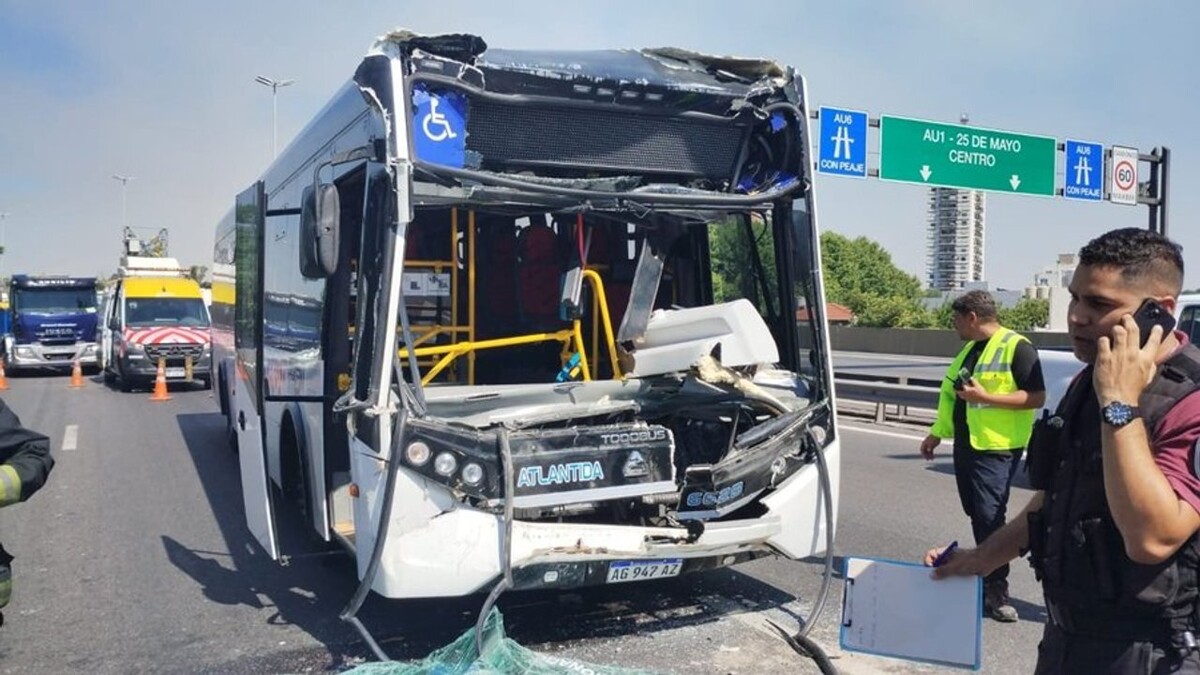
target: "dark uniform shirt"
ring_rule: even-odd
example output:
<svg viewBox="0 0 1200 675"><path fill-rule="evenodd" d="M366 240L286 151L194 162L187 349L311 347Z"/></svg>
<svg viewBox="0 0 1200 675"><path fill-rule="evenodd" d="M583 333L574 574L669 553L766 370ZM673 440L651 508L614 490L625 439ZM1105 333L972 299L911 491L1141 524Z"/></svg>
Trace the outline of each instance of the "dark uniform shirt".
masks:
<svg viewBox="0 0 1200 675"><path fill-rule="evenodd" d="M19 419L4 402L0 399L0 463L12 467L20 479L21 483L20 501L24 501L43 486L54 464L50 453L49 440L46 436L22 427Z"/></svg>
<svg viewBox="0 0 1200 675"><path fill-rule="evenodd" d="M48 438L23 427L15 414L0 399L0 507L26 500L43 486L53 466L53 460L50 455ZM14 558L0 545L0 608L7 606L12 594L12 573L10 564ZM4 616L0 613L0 626Z"/></svg>

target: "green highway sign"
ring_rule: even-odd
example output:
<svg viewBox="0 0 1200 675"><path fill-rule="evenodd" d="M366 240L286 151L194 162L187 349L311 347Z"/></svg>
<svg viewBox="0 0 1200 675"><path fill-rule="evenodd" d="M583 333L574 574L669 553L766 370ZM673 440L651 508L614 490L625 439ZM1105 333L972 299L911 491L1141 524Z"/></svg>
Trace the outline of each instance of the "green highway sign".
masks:
<svg viewBox="0 0 1200 675"><path fill-rule="evenodd" d="M1055 195L1055 170L1057 141L1053 138L1000 131L965 125L956 125L884 115L880 117L880 164L879 175L881 179L948 187L1051 196Z"/></svg>

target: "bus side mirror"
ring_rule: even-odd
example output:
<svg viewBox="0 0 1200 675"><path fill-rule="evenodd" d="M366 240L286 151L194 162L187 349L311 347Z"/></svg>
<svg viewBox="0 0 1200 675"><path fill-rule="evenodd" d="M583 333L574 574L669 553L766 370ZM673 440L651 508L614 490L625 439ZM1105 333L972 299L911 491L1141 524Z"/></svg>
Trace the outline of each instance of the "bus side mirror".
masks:
<svg viewBox="0 0 1200 675"><path fill-rule="evenodd" d="M315 189L310 187L304 190L302 202L299 255L300 270L304 277L313 279L326 278L334 274L338 265L340 229L340 200L336 186L324 183Z"/></svg>

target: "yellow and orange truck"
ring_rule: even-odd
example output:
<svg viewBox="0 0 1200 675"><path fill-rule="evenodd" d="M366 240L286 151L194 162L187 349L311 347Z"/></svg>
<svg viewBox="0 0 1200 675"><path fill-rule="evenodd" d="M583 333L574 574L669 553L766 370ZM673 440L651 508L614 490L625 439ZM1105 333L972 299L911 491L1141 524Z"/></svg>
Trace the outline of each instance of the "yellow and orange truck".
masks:
<svg viewBox="0 0 1200 675"><path fill-rule="evenodd" d="M100 366L106 382L119 384L122 392L149 386L154 382L161 361L168 381L199 382L206 390L212 384L210 316L199 285L174 258L126 255L113 284L106 291L101 332Z"/></svg>

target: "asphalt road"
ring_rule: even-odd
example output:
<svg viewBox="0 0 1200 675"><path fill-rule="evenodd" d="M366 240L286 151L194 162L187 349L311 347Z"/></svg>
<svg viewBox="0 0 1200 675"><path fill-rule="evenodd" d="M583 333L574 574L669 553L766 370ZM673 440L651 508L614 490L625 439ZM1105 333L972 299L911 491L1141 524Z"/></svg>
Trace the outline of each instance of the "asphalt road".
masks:
<svg viewBox="0 0 1200 675"><path fill-rule="evenodd" d="M144 394L120 394L91 378L83 390L69 390L66 376L12 377L3 398L31 426L51 435L57 465L46 488L27 503L0 510L0 537L14 555L15 592L0 634L0 673L131 672L237 673L337 671L362 663L368 654L355 632L336 617L355 588L353 565L344 555L322 555L293 522L283 524L284 549L310 553L283 567L265 558L244 528L237 459L224 445L221 419L208 392L173 389L171 402L152 404ZM810 613L821 581L821 562L765 559L726 570L662 581L588 589L573 593L508 595L500 600L509 636L535 650L592 662L678 673L812 673L818 671L771 632L767 619L792 626ZM867 419L844 416L843 478L837 553L913 560L932 544L956 538L969 543L971 531L958 505L948 455L927 465L916 454L920 428L872 425ZM417 659L453 639L473 623L482 600L394 602L371 597L360 615L394 659ZM1014 625L984 622L984 673L1030 673L1044 614L1028 565L1018 562L1012 571L1013 595L1022 620ZM922 673L946 670L838 651L837 631L841 589L837 581L827 610L811 634L844 673ZM1012 502L1022 505L1029 491L1017 490Z"/></svg>

